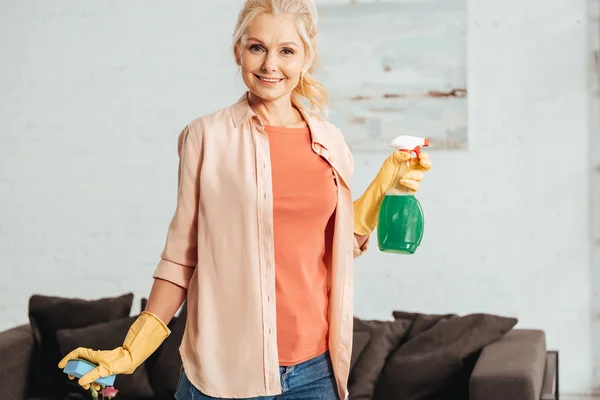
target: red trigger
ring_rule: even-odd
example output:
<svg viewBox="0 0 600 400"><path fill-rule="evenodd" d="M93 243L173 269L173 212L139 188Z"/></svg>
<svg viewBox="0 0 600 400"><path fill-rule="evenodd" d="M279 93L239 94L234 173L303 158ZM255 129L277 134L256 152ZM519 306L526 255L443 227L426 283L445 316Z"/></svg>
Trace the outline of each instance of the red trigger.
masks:
<svg viewBox="0 0 600 400"><path fill-rule="evenodd" d="M420 159L420 148L421 150L420 146L416 146L418 147L415 147L414 151L416 154L418 159Z"/></svg>

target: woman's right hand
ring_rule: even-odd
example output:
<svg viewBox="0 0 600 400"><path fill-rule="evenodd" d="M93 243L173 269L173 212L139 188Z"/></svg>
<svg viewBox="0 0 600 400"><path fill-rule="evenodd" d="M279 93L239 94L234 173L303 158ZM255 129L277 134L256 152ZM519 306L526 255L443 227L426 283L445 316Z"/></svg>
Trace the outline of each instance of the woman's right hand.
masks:
<svg viewBox="0 0 600 400"><path fill-rule="evenodd" d="M79 379L78 383L85 389L89 389L90 385L97 379L115 374L132 374L138 366L142 364L151 354L155 352L162 343L170 334L168 327L154 314L144 311L131 326L122 346L112 350L94 350L80 347L70 352L59 362L58 367L63 369L69 360L78 359L86 360L98 366Z"/></svg>

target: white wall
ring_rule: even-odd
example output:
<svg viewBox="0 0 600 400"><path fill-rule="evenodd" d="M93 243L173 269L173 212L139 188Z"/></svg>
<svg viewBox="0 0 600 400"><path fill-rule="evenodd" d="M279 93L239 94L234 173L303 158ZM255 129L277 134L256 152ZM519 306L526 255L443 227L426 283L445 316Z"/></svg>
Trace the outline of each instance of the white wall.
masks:
<svg viewBox="0 0 600 400"><path fill-rule="evenodd" d="M27 321L27 299L34 293L92 298L132 291L139 297L147 295L175 202L177 133L190 119L234 102L244 89L236 75L229 48L229 40L240 0L166 3L157 1L95 2L45 0L22 2L4 1L0 10L0 246L2 277L0 284L0 330ZM372 250L356 262L356 314L367 318L390 318L393 309L429 312L489 312L519 317L519 326L545 329L549 348L561 350L561 384L564 392L589 392L600 381L592 368L600 366L600 358L591 339L599 339L591 324L598 318L598 301L593 299L591 235L588 94L587 5L585 0L519 1L470 0L469 7L469 104L470 150L464 153L431 152L434 165L419 194L426 213L426 237L418 253L410 258L379 253L374 235ZM387 154L357 154L354 187L357 196L366 187Z"/></svg>
<svg viewBox="0 0 600 400"><path fill-rule="evenodd" d="M589 0L589 32L590 56L589 60L590 74L590 143L589 150L591 179L590 180L591 229L592 281L592 336L594 368L593 382L597 385L600 380L600 363L596 362L600 359L600 301L600 256L600 125L600 0ZM600 388L595 389L600 393Z"/></svg>

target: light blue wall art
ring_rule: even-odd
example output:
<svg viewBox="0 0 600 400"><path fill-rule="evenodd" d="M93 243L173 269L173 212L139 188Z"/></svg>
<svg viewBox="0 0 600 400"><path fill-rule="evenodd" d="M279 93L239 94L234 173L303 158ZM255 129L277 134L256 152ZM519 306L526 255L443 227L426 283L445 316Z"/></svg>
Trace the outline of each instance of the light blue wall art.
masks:
<svg viewBox="0 0 600 400"><path fill-rule="evenodd" d="M391 139L401 134L419 135L430 137L431 149L458 150L466 149L468 144L467 112L466 63L467 17L466 0L436 0L340 1L317 1L320 19L319 64L315 75L323 82L330 95L330 120L340 128L353 151L389 151Z"/></svg>

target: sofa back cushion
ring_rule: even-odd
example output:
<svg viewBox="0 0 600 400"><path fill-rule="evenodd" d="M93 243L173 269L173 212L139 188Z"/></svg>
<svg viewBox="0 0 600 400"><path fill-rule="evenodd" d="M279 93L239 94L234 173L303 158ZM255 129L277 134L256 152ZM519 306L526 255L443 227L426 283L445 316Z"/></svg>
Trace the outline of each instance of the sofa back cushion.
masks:
<svg viewBox="0 0 600 400"><path fill-rule="evenodd" d="M174 317L170 322L168 326L171 331L171 333L156 352L152 356L148 361L152 385L157 397L164 398L174 398L182 366L182 360L179 350L182 340L186 324L187 314L187 302L184 302L179 314Z"/></svg>
<svg viewBox="0 0 600 400"><path fill-rule="evenodd" d="M480 351L487 345L497 340L510 331L518 321L516 318L477 313L463 316L451 315L431 315L395 312L394 315L398 321L404 321L410 324L411 328L405 343L395 349L389 357L381 373L375 392L374 400L386 400L393 399L412 400L433 398L450 400L468 398L468 389L469 377Z"/></svg>
<svg viewBox="0 0 600 400"><path fill-rule="evenodd" d="M138 316L132 316L81 328L69 329L62 329L57 332L57 338L60 348L62 357L66 356L69 352L79 347L83 347L98 350L110 350L121 346L132 324L134 323ZM119 390L119 395L134 398L149 398L154 396L145 364L143 363L131 374L121 374L117 375L113 386ZM71 382L69 392L74 393L84 390L75 381Z"/></svg>
<svg viewBox="0 0 600 400"><path fill-rule="evenodd" d="M364 320L354 317L354 340L351 362L351 368L348 385L351 400L372 400L378 379L389 355L404 339L410 326L408 322L400 320L390 321Z"/></svg>
<svg viewBox="0 0 600 400"><path fill-rule="evenodd" d="M36 350L32 369L33 374L31 387L37 389L33 392L51 392L66 389L66 375L58 368L58 364L61 359L61 351L57 339L57 330L66 329L80 328L129 316L134 296L131 292L122 296L90 300L39 295L32 296L29 301L29 318L36 344Z"/></svg>

